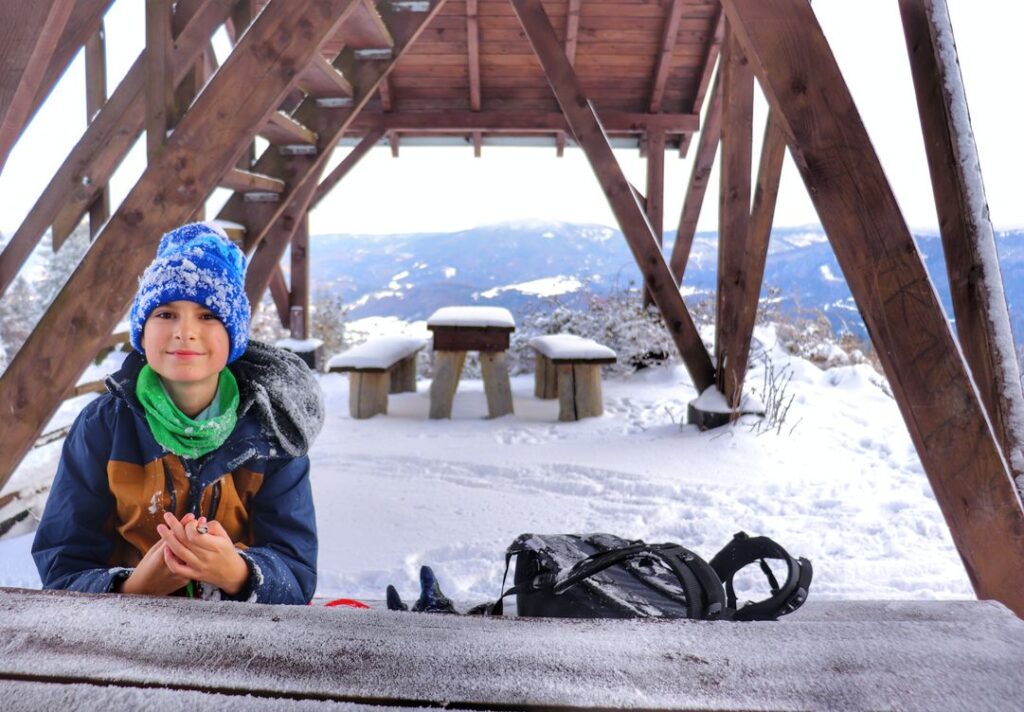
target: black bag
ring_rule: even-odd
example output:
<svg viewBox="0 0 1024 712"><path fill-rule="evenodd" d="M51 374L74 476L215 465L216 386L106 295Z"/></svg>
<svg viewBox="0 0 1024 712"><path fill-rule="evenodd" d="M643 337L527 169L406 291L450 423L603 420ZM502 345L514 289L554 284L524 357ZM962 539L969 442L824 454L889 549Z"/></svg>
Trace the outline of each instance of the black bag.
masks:
<svg viewBox="0 0 1024 712"><path fill-rule="evenodd" d="M506 573L513 557L516 561L514 584L489 611L501 615L503 598L515 593L518 615L540 617L613 618L683 618L707 620L773 620L798 608L806 599L812 575L810 561L792 558L780 545L765 537L749 537L741 531L709 564L695 553L677 544L648 544L642 541L628 541L609 534L569 535L521 534L506 552ZM773 592L767 600L738 608L732 580L737 571L759 559ZM780 587L766 562L766 558L783 559L790 572L784 585Z"/></svg>

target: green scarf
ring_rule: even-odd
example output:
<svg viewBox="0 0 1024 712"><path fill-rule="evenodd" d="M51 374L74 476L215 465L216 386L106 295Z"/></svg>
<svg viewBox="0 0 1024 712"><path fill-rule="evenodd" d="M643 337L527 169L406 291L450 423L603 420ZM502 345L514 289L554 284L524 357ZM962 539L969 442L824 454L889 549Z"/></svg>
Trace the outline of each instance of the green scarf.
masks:
<svg viewBox="0 0 1024 712"><path fill-rule="evenodd" d="M157 373L147 364L141 370L137 379L136 394L145 411L147 422L157 442L175 454L191 458L200 457L220 447L234 429L237 421L237 411L239 404L239 392L237 382L230 370L226 368L220 372L218 387L220 414L208 419L194 420L183 413L174 403L163 386Z"/></svg>

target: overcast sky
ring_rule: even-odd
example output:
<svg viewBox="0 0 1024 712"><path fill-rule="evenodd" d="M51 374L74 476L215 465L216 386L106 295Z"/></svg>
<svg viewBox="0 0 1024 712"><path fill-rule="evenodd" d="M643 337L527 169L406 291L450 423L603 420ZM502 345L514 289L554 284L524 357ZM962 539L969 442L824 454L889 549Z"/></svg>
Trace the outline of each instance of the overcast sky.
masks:
<svg viewBox="0 0 1024 712"><path fill-rule="evenodd" d="M556 159L554 149L485 148L482 159L474 159L471 148L402 147L400 159L393 159L388 148L377 148L323 201L312 216L312 233L358 232L377 233L453 230L509 220L541 219L614 224L614 219L581 151L567 150L564 158ZM814 0L814 9L844 73L873 142L911 227L933 230L936 222L897 0ZM1004 0L948 0L993 220L997 229L1024 226L1024 202L1021 198L1021 122L1024 117L1024 61L1017 50L1024 14L1021 3ZM85 126L83 63L79 57L14 149L0 178L4 209L0 213L0 231L9 234L16 229ZM112 90L143 46L142 3L119 1L107 15L109 83ZM819 222L799 176L787 156L775 225L792 226ZM675 230L695 150L684 160L672 151L666 162L665 230ZM115 204L128 192L144 166L144 138L111 183ZM634 149L616 152L630 180L643 190L645 167ZM699 228L716 228L717 170L713 175ZM761 101L755 120L755 167L766 111ZM224 199L224 190L211 199L212 214ZM337 150L333 162L340 161L347 149Z"/></svg>

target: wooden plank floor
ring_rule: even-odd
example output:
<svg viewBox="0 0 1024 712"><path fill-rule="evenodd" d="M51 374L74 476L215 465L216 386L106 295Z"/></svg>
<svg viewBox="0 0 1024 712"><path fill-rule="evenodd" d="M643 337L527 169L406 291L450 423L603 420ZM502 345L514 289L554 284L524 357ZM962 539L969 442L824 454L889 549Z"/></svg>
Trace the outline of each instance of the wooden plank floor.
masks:
<svg viewBox="0 0 1024 712"><path fill-rule="evenodd" d="M864 709L949 710L1018 709L1024 694L1024 623L999 604L983 602L815 602L778 623L723 623L497 619L314 607L292 607L0 589L0 698L4 709L203 709L361 709L439 707L474 710L545 709Z"/></svg>

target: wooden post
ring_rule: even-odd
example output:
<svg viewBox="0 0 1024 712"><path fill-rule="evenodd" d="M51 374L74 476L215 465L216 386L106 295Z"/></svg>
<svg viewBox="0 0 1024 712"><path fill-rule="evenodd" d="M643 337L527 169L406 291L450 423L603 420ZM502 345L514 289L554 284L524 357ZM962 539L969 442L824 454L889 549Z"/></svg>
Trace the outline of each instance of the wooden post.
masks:
<svg viewBox="0 0 1024 712"><path fill-rule="evenodd" d="M417 352L406 358L401 360L390 369L390 393L416 392L417 362Z"/></svg>
<svg viewBox="0 0 1024 712"><path fill-rule="evenodd" d="M171 31L171 20L172 4L167 0L146 0L146 29L145 74L147 155L150 162L156 157L166 141L167 132L174 126L175 84L173 74L173 41Z"/></svg>
<svg viewBox="0 0 1024 712"><path fill-rule="evenodd" d="M292 338L302 340L308 339L310 335L309 315L310 303L310 294L309 283L310 279L309 244L309 217L307 212L299 220L291 241L291 285L289 305L293 315L298 308L301 317L298 324L292 323Z"/></svg>
<svg viewBox="0 0 1024 712"><path fill-rule="evenodd" d="M705 115L688 186L681 213L679 225L669 264L677 285L681 284L685 273L686 266L693 242L710 175L718 149L721 133L722 109L722 95L719 77L716 77L711 99Z"/></svg>
<svg viewBox="0 0 1024 712"><path fill-rule="evenodd" d="M149 166L113 216L0 379L0 415L4 429L0 434L0 483L2 487L60 403L60 399L105 342L130 305L137 279L151 260L160 235L187 219L213 188L287 94L297 77L294 67L307 65L324 41L335 32L354 0L272 0L180 123L162 152Z"/></svg>
<svg viewBox="0 0 1024 712"><path fill-rule="evenodd" d="M600 364L594 363L556 363L559 404L559 421L574 421L589 417L596 417L603 414L603 398L600 374Z"/></svg>
<svg viewBox="0 0 1024 712"><path fill-rule="evenodd" d="M648 132L646 137L647 149L646 199L645 210L660 251L663 244L664 218L665 133L659 132ZM653 301L645 284L643 299L644 306L648 306Z"/></svg>
<svg viewBox="0 0 1024 712"><path fill-rule="evenodd" d="M513 405L506 353L505 351L480 351L479 356L482 376L488 408L488 417L492 419L513 413Z"/></svg>
<svg viewBox="0 0 1024 712"><path fill-rule="evenodd" d="M727 22L722 52L722 123L721 132L722 160L720 176L718 259L715 343L716 386L733 408L737 406L741 395L742 372L737 371L739 364L734 349L739 339L737 332L740 295L743 285L749 225L751 198L752 127L754 78L749 65Z"/></svg>
<svg viewBox="0 0 1024 712"><path fill-rule="evenodd" d="M714 383L714 368L657 243L650 226L617 162L592 105L587 100L574 70L567 60L540 0L511 0L512 5L537 56L566 118L594 171L677 347L697 389L701 391Z"/></svg>
<svg viewBox="0 0 1024 712"><path fill-rule="evenodd" d="M435 350L433 354L433 378L430 389L430 419L450 419L454 397L466 357L466 351L443 351Z"/></svg>
<svg viewBox="0 0 1024 712"><path fill-rule="evenodd" d="M791 153L799 169L860 310L956 546L979 598L993 598L1024 617L1024 510L999 445L926 270L833 55L808 3L794 0L722 0L727 17L788 140Z"/></svg>
<svg viewBox="0 0 1024 712"><path fill-rule="evenodd" d="M87 107L87 120L90 124L99 113L107 101L106 71L105 30L102 21L100 27L85 44L86 101ZM110 201L108 189L104 186L98 193L89 207L90 238L94 238L110 215Z"/></svg>
<svg viewBox="0 0 1024 712"><path fill-rule="evenodd" d="M552 399L558 397L557 382L557 370L554 363L546 356L538 352L535 355L535 383L534 396L540 399Z"/></svg>
<svg viewBox="0 0 1024 712"><path fill-rule="evenodd" d="M350 379L349 404L350 414L353 419L366 419L378 414L387 414L390 377L387 371L372 372L366 371L350 371Z"/></svg>
<svg viewBox="0 0 1024 712"><path fill-rule="evenodd" d="M45 79L45 73L75 4L74 0L51 0L27 3L21 2L0 2L0 21L6 41L0 54L0 170L2 170L9 154L35 109L33 100Z"/></svg>
<svg viewBox="0 0 1024 712"><path fill-rule="evenodd" d="M958 339L1004 453L1016 478L1024 474L1024 399L991 221L989 215L962 79L955 60L955 46L945 0L900 0L900 5L944 250Z"/></svg>

